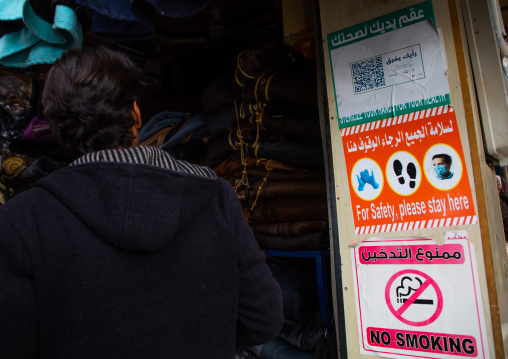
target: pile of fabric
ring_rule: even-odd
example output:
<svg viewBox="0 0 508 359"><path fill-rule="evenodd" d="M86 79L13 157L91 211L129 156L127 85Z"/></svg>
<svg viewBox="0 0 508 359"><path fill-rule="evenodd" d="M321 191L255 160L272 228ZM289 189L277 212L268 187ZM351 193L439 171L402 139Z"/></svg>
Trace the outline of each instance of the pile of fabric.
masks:
<svg viewBox="0 0 508 359"><path fill-rule="evenodd" d="M315 64L298 59L292 50L275 43L267 34L261 33L238 55L236 68L219 72L203 92L202 99L204 111L195 114L171 112L161 112L144 124L139 133L141 144L156 145L171 153L178 158L210 167L234 187L244 209L245 217L252 226L263 248L277 250L314 250L328 248L328 219L323 149L318 115Z"/></svg>
<svg viewBox="0 0 508 359"><path fill-rule="evenodd" d="M300 57L291 49L278 44L266 33L261 33L236 57L236 67L217 72L202 94L203 111L195 114L168 112L161 112L150 119L140 130L140 140L143 144L161 147L178 158L210 167L234 187L242 206L245 217L251 226L261 248L268 250L281 250L290 251L329 249L328 218L323 149L318 115L315 64ZM276 341L237 354L239 358L310 358L323 334L324 325L319 314L315 265L313 261L281 259L268 256L269 264L282 289L284 298L285 324Z"/></svg>
<svg viewBox="0 0 508 359"><path fill-rule="evenodd" d="M189 118L190 122L202 120L202 125L195 128L188 140L172 147L166 145L173 135L166 138L162 146L176 156L210 167L234 187L243 208L245 217L252 227L261 248L268 250L282 250L291 251L324 249L329 247L327 206L323 149L318 115L315 64L302 59L291 49L278 44L266 33L259 33L246 49L238 54L235 68L220 71L203 92L202 99L204 111ZM314 262L282 260L268 256L270 267L283 292L284 302L285 324L276 341L237 354L237 358L310 358L324 332L318 309L316 276Z"/></svg>
<svg viewBox="0 0 508 359"><path fill-rule="evenodd" d="M57 145L49 129L48 123L32 104L34 102L33 87L31 78L16 73L0 72L0 204L4 204L8 200L17 194L31 187L35 181L47 175L57 169L67 165L72 158Z"/></svg>
<svg viewBox="0 0 508 359"><path fill-rule="evenodd" d="M317 105L316 70L313 64L297 58L294 52L277 44L265 33L260 33L238 57L235 71L223 71L205 90L202 97L203 105L208 116L213 113L214 117L206 121L206 131L202 130L200 136L208 139L196 161L200 164L211 167L220 176L230 182L235 189L242 204L246 218L251 223L261 245L264 249L285 250L314 250L328 248L328 218L324 172L324 159Z"/></svg>
<svg viewBox="0 0 508 359"><path fill-rule="evenodd" d="M211 0L180 0L176 1L134 0L0 0L0 65L16 68L24 68L34 65L54 63L62 54L71 48L83 46L83 27L85 15L84 9L91 13L90 33L112 41L138 41L152 38L155 34L154 13L164 17L181 18L196 14L202 10L209 4Z"/></svg>

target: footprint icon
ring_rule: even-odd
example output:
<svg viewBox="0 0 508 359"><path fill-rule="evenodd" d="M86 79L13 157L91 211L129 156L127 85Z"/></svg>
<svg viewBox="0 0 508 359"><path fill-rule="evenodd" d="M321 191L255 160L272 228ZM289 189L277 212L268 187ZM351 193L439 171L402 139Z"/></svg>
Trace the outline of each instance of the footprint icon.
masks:
<svg viewBox="0 0 508 359"><path fill-rule="evenodd" d="M402 163L398 160L395 160L393 163L393 168L398 180L401 185L405 183L405 180L403 176L402 175L403 167ZM415 168L415 172L416 174L416 170Z"/></svg>
<svg viewBox="0 0 508 359"><path fill-rule="evenodd" d="M415 187L416 183L415 179L417 175L417 172L415 164L413 162L409 162L407 166L407 172L410 178L409 185L412 189Z"/></svg>

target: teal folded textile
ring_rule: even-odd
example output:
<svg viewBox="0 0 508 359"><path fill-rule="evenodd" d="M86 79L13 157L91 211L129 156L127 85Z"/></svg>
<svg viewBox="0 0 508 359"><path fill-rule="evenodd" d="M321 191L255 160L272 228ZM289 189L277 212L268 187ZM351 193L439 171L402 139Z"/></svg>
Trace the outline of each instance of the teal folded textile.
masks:
<svg viewBox="0 0 508 359"><path fill-rule="evenodd" d="M26 67L38 64L52 64L65 52L74 47L81 47L83 42L83 31L74 10L66 6L56 4L53 23L49 23L37 15L32 8L29 0L0 0L0 21L9 21L22 19L25 25L22 30L6 34L0 38L0 64L7 67Z"/></svg>
<svg viewBox="0 0 508 359"><path fill-rule="evenodd" d="M26 27L19 31L6 34L0 38L0 62L5 58L23 52L42 41Z"/></svg>

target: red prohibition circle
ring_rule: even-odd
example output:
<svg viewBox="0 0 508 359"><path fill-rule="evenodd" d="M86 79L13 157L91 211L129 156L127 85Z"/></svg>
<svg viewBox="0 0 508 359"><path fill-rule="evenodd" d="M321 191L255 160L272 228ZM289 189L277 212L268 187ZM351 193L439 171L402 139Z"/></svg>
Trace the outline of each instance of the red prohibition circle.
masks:
<svg viewBox="0 0 508 359"><path fill-rule="evenodd" d="M389 280L386 286L385 291L385 299L388 307L392 314L398 319L404 323L409 325L416 326L424 326L429 324L433 322L438 318L442 311L443 307L443 300L442 293L436 282L429 276L425 273L421 272L417 270L408 269L395 273ZM398 311L392 305L389 294L390 294L390 289L393 283L396 279L402 275L411 273L418 275L426 279L423 284L424 288L420 293L424 291L427 287L432 286L436 292L437 298L437 307L435 313L429 318L423 321L412 321L405 319L402 315L405 310L399 313L400 307ZM410 299L410 303L406 306L408 307L415 301ZM411 298L415 295L413 294Z"/></svg>

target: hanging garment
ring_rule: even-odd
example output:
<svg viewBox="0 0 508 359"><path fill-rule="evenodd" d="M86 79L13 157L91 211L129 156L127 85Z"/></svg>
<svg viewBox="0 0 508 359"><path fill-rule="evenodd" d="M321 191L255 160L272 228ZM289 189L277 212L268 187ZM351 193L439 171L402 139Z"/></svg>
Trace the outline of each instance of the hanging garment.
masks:
<svg viewBox="0 0 508 359"><path fill-rule="evenodd" d="M178 18L194 15L204 9L210 0L142 0L76 0L77 3L93 11L91 32L115 40L140 40L150 38L154 35L154 15L156 11L160 16Z"/></svg>
<svg viewBox="0 0 508 359"><path fill-rule="evenodd" d="M41 3L34 0L0 0L0 28L5 20L10 27L11 21L22 20L25 26L21 30L7 33L0 37L0 64L7 67L22 68L38 64L52 64L66 51L74 47L81 47L83 42L82 28L74 11L71 7L57 4L48 21L48 15L40 15L48 12L47 5L51 10L51 2L47 1ZM36 12L32 4L36 4L38 12Z"/></svg>

